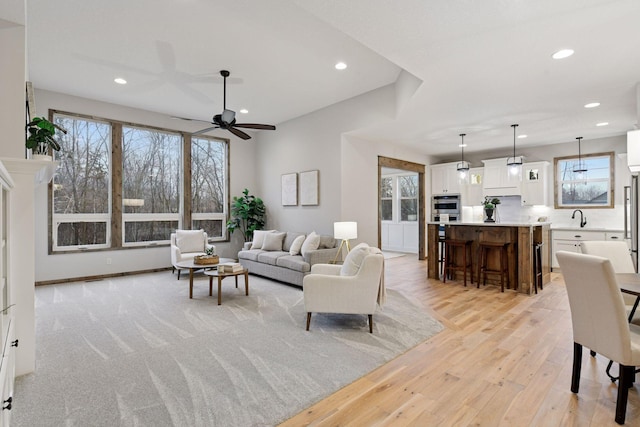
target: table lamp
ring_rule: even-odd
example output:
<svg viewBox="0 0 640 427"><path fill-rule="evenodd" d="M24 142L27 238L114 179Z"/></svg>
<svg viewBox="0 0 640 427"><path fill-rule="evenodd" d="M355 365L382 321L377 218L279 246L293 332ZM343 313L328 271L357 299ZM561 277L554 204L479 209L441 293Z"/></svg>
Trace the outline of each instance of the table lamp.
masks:
<svg viewBox="0 0 640 427"><path fill-rule="evenodd" d="M336 262L338 255L341 255L343 246L346 246L347 254L350 250L350 245L349 240L357 238L357 222L334 222L334 239L341 239L341 243L338 251L334 260L334 264Z"/></svg>

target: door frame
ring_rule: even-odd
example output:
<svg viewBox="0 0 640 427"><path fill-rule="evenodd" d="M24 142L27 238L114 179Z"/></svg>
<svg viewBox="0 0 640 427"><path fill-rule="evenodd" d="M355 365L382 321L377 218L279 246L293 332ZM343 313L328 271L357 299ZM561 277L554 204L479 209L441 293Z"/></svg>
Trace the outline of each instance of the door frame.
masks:
<svg viewBox="0 0 640 427"><path fill-rule="evenodd" d="M426 247L425 243L426 237L425 232L426 228L425 207L425 172L426 166L422 164L396 159L382 156L378 156L378 222L378 247L382 248L381 239L381 224L382 218L381 195L381 188L382 168L384 167L405 170L418 173L418 231L419 235L418 254L418 259L422 260L426 259L426 255L425 251Z"/></svg>

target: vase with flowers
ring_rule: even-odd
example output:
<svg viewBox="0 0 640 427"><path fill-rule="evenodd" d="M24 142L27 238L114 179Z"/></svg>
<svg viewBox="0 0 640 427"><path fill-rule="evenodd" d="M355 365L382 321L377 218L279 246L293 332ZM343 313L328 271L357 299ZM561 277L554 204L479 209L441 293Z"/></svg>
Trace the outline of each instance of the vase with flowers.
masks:
<svg viewBox="0 0 640 427"><path fill-rule="evenodd" d="M484 222L496 222L494 215L496 208L497 210L497 205L501 203L499 199L494 197L493 198L489 196L485 196L483 203L484 213L485 211L485 217Z"/></svg>

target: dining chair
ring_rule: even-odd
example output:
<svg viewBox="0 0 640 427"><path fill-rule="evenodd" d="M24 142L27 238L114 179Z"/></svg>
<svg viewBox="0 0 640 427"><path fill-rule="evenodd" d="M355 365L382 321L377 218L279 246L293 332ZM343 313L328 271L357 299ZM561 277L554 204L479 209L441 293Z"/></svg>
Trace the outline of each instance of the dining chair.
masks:
<svg viewBox="0 0 640 427"><path fill-rule="evenodd" d="M634 325L628 324L623 298L615 276L615 272L609 259L592 255L561 251L555 254L564 277L571 312L574 346L571 391L577 394L579 390L582 356L582 347L585 346L619 364L620 376L618 387L615 420L617 424L624 424L628 397L628 388L632 386L635 374L635 366L640 366L640 335Z"/></svg>

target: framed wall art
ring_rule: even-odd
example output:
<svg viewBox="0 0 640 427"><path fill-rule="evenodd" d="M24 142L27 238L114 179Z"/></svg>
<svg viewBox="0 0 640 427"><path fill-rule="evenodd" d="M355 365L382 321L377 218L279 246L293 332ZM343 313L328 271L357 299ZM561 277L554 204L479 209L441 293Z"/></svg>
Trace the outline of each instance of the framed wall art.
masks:
<svg viewBox="0 0 640 427"><path fill-rule="evenodd" d="M281 177L281 182L282 206L297 206L297 173L290 173L288 174L283 174Z"/></svg>
<svg viewBox="0 0 640 427"><path fill-rule="evenodd" d="M319 204L319 170L311 170L313 171L300 172L300 204L304 206L305 205L311 205L311 206Z"/></svg>

